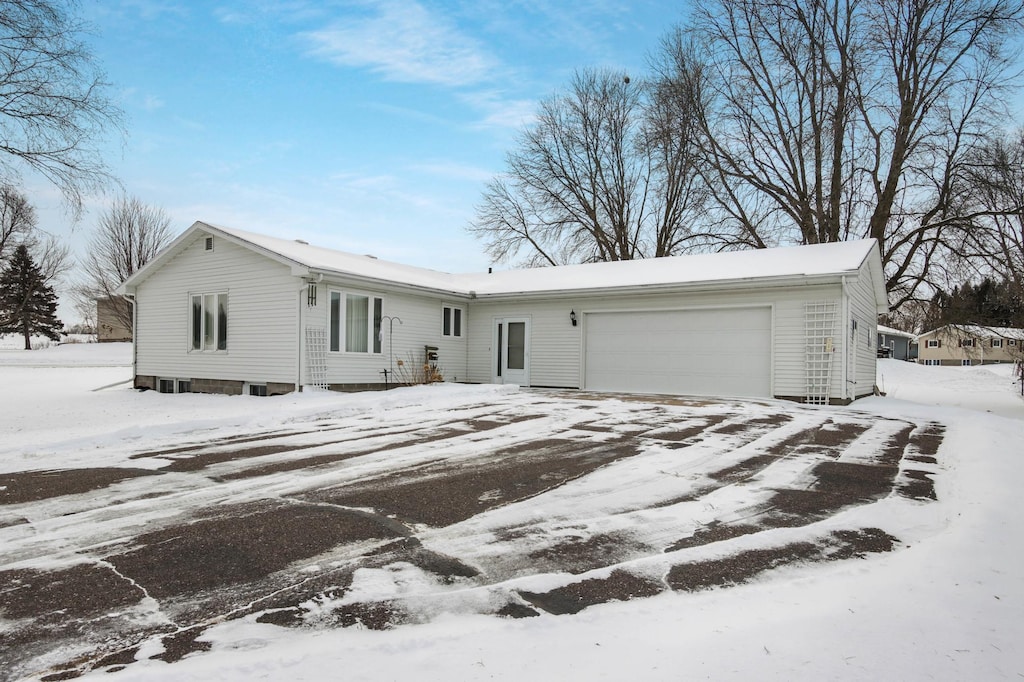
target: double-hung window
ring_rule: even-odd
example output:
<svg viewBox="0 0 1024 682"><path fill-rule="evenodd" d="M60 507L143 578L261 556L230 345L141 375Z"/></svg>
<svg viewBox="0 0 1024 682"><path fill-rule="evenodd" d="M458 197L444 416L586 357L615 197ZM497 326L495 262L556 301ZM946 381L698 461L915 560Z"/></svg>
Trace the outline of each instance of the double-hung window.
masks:
<svg viewBox="0 0 1024 682"><path fill-rule="evenodd" d="M353 292L330 291L329 324L330 350L354 353L381 353L381 327L383 299L375 295Z"/></svg>
<svg viewBox="0 0 1024 682"><path fill-rule="evenodd" d="M442 310L442 336L460 338L463 336L463 310L457 307L445 305Z"/></svg>
<svg viewBox="0 0 1024 682"><path fill-rule="evenodd" d="M223 351L227 350L228 293L223 293L190 294L190 348L194 351Z"/></svg>

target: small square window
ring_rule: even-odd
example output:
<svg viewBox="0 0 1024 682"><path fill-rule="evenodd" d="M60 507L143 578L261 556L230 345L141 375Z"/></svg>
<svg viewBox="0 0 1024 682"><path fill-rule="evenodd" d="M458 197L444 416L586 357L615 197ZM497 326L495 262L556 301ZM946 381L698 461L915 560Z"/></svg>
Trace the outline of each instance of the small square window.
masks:
<svg viewBox="0 0 1024 682"><path fill-rule="evenodd" d="M970 359L964 359L962 360L961 361L961 365L964 366L971 366L972 362Z"/></svg>
<svg viewBox="0 0 1024 682"><path fill-rule="evenodd" d="M267 388L266 384L249 384L249 395L252 396L267 397Z"/></svg>
<svg viewBox="0 0 1024 682"><path fill-rule="evenodd" d="M1016 344L1016 340L1014 339L1008 339L1008 346L1015 346Z"/></svg>
<svg viewBox="0 0 1024 682"><path fill-rule="evenodd" d="M934 339L931 339L927 341L927 348L938 348L939 344L938 340Z"/></svg>
<svg viewBox="0 0 1024 682"><path fill-rule="evenodd" d="M176 388L178 393L191 393L191 380L177 380L177 384Z"/></svg>
<svg viewBox="0 0 1024 682"><path fill-rule="evenodd" d="M175 379L159 379L158 384L158 392L171 394L175 393Z"/></svg>

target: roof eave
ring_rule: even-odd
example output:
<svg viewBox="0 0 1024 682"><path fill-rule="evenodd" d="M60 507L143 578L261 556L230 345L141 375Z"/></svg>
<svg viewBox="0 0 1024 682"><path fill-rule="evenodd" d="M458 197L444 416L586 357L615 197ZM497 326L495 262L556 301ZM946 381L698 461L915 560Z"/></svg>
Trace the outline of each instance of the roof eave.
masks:
<svg viewBox="0 0 1024 682"><path fill-rule="evenodd" d="M308 274L312 276L321 275L325 278L334 279L345 279L354 281L374 287L406 291L422 294L426 293L455 298L470 299L474 297L474 292L404 282L397 280L369 276L351 272L326 268L310 268Z"/></svg>
<svg viewBox="0 0 1024 682"><path fill-rule="evenodd" d="M810 275L783 275L760 277L737 278L709 281L679 282L567 289L548 289L541 291L514 291L489 293L471 292L471 297L481 300L501 300L506 298L533 299L570 296L574 297L660 293L670 293L680 291L715 291L728 288L733 289L745 289L760 288L766 286L810 286L824 284L839 284L844 276L856 275L855 271L847 272Z"/></svg>

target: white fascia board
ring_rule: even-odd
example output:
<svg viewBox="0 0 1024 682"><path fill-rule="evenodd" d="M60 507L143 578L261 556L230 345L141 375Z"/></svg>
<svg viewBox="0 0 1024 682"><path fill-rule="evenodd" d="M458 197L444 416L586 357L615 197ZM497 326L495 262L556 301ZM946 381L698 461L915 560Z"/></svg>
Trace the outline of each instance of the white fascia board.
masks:
<svg viewBox="0 0 1024 682"><path fill-rule="evenodd" d="M447 298L457 298L467 300L474 298L473 292L452 290L405 283L389 279L377 278L357 274L326 269L309 269L308 274L314 276L322 276L323 281L331 283L352 282L359 288L402 291L425 296L439 296Z"/></svg>
<svg viewBox="0 0 1024 682"><path fill-rule="evenodd" d="M742 291L751 289L772 288L776 287L783 288L820 285L841 285L843 275L848 273L836 274L763 277L720 280L709 282L668 283L649 285L615 286L595 288L516 292L485 293L479 294L470 291L470 297L477 300L500 301L507 299L524 300L534 300L549 299L553 297L569 297L578 298L594 296L617 296L658 293L689 293L718 292L730 290Z"/></svg>

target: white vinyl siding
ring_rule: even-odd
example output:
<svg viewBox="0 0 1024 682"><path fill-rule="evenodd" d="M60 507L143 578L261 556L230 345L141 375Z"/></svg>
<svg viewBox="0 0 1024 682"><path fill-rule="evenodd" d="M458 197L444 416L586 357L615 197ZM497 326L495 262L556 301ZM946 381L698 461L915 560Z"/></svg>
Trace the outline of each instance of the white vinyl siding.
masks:
<svg viewBox="0 0 1024 682"><path fill-rule="evenodd" d="M468 357L468 379L473 382L486 383L492 381L492 324L496 317L529 317L531 321L530 358L530 385L579 388L583 382L583 324L572 326L569 311L575 311L579 320L589 313L662 309L772 306L773 312L772 392L776 396L801 397L805 390L804 302L810 300L840 300L842 292L840 282L835 283L771 288L763 286L716 292L696 292L641 295L560 297L556 300L471 301L467 309L468 331L471 341ZM836 327L837 342L836 363L832 376L837 398L841 393L841 354L845 347L841 341L843 324L840 317ZM637 330L636 353L644 353L642 343L643 330Z"/></svg>
<svg viewBox="0 0 1024 682"><path fill-rule="evenodd" d="M876 382L877 350L874 346L873 340L877 338L877 310L869 267L865 262L856 277L848 278L846 290L849 302L849 314L859 323L855 334L849 328L844 337L852 342L848 348L847 363L847 371L849 375L844 383L833 382L832 398L854 399L873 394ZM844 391L845 385L850 388ZM836 375L836 367L832 374Z"/></svg>
<svg viewBox="0 0 1024 682"><path fill-rule="evenodd" d="M384 383L384 370L388 370L389 381L401 380L403 371L407 374L424 361L424 346L429 345L438 347L438 365L446 381L466 381L466 343L467 333L464 323L462 339L442 337L439 321L440 300L436 297L412 294L382 287L380 291L369 295L382 300L377 331L374 335L377 350L372 353L329 352L327 357L328 381L332 384L357 384ZM330 327L330 292L359 292L356 282L331 281L320 284L315 304L310 307L308 291L303 293L303 325L324 328ZM344 344L345 335L341 330L338 343Z"/></svg>
<svg viewBox="0 0 1024 682"><path fill-rule="evenodd" d="M225 239L216 239L216 249L207 252L204 236L197 236L194 242L139 284L137 292L137 315L136 340L138 347L137 374L149 376L291 383L295 382L297 367L296 317L298 305L298 287L288 268ZM218 352L192 352L192 312L191 298L193 294L225 294L227 306L226 350Z"/></svg>

